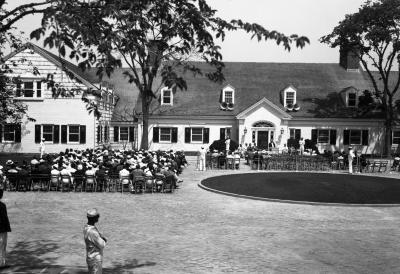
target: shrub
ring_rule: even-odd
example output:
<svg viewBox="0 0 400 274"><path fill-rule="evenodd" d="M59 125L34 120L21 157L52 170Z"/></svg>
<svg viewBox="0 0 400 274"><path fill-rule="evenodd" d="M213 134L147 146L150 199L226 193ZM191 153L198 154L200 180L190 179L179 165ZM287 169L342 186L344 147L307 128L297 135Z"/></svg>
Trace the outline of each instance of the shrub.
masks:
<svg viewBox="0 0 400 274"><path fill-rule="evenodd" d="M316 143L309 139L306 139L305 142L305 149L312 150L316 152L316 154L319 154L319 151L316 145Z"/></svg>
<svg viewBox="0 0 400 274"><path fill-rule="evenodd" d="M293 138L289 138L291 139L288 139L287 143L287 147L289 148L293 148L292 147L296 149L299 149L300 148L299 141L299 140Z"/></svg>
<svg viewBox="0 0 400 274"><path fill-rule="evenodd" d="M225 144L225 140L216 140L209 146L210 151L215 150L221 151L225 151L226 146ZM235 151L238 147L238 143L232 140L230 140L230 151Z"/></svg>

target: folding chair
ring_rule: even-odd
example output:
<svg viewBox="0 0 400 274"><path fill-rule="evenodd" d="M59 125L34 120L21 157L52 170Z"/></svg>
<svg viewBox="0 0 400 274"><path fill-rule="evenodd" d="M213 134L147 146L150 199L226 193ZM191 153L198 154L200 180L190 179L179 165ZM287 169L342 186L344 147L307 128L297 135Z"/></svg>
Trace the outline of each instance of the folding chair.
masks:
<svg viewBox="0 0 400 274"><path fill-rule="evenodd" d="M141 176L135 176L133 179L133 186L135 193L140 193L138 192L144 193L145 187L145 177Z"/></svg>
<svg viewBox="0 0 400 274"><path fill-rule="evenodd" d="M96 179L94 175L86 175L85 178L85 192L89 191L88 190L89 187L93 193L94 190L95 191L96 191L97 185Z"/></svg>
<svg viewBox="0 0 400 274"><path fill-rule="evenodd" d="M49 184L48 189L50 192L52 188L55 187L55 190L58 191L59 185L59 175L51 175Z"/></svg>
<svg viewBox="0 0 400 274"><path fill-rule="evenodd" d="M128 186L129 189L132 190L131 183L132 183L129 176L124 176L119 179L119 182L117 186L117 191L119 186L121 190L121 193L123 193L125 187Z"/></svg>
<svg viewBox="0 0 400 274"><path fill-rule="evenodd" d="M60 183L61 191L63 192L64 190L69 191L71 190L72 183L71 181L71 177L68 175L61 175Z"/></svg>

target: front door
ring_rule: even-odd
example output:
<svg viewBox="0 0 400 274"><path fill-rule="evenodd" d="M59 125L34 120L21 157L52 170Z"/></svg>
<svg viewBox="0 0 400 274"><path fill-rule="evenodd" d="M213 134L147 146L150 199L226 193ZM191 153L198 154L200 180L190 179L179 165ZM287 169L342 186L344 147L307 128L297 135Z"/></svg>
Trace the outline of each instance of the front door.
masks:
<svg viewBox="0 0 400 274"><path fill-rule="evenodd" d="M257 147L260 149L268 149L268 142L269 142L268 138L269 132L267 131L258 131L257 134Z"/></svg>

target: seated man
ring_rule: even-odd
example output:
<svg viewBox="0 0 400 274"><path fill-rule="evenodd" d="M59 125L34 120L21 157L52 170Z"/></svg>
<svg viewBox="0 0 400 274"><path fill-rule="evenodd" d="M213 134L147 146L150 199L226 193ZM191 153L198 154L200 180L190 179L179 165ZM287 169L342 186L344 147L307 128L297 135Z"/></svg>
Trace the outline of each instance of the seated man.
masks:
<svg viewBox="0 0 400 274"><path fill-rule="evenodd" d="M139 164L136 164L135 169L133 169L132 173L131 171L131 176L134 181L136 179L134 178L141 177L145 177L146 175L146 173L141 169Z"/></svg>

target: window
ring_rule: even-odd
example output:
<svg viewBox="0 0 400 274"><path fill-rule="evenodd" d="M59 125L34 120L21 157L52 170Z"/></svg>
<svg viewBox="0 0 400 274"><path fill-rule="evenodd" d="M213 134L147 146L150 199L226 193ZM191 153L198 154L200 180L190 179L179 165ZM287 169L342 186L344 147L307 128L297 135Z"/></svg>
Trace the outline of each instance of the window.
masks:
<svg viewBox="0 0 400 274"><path fill-rule="evenodd" d="M192 128L191 131L191 141L194 142L203 142L203 128Z"/></svg>
<svg viewBox="0 0 400 274"><path fill-rule="evenodd" d="M392 134L392 144L400 144L400 131L393 131Z"/></svg>
<svg viewBox="0 0 400 274"><path fill-rule="evenodd" d="M18 97L33 98L35 97L40 98L42 94L42 88L41 81L23 81L22 83L18 83L17 86L16 96Z"/></svg>
<svg viewBox="0 0 400 274"><path fill-rule="evenodd" d="M368 130L350 129L352 130L344 130L343 133L343 144L346 145L368 145L368 140L369 134Z"/></svg>
<svg viewBox="0 0 400 274"><path fill-rule="evenodd" d="M20 143L21 141L21 125L19 124L6 124L2 125L4 126L0 125L0 143L3 142L11 142Z"/></svg>
<svg viewBox="0 0 400 274"><path fill-rule="evenodd" d="M119 128L120 130L120 141L128 141L129 139L129 128L127 127L121 127Z"/></svg>
<svg viewBox="0 0 400 274"><path fill-rule="evenodd" d="M290 104L293 105L295 104L295 92L286 92L286 95L285 106L290 105Z"/></svg>
<svg viewBox="0 0 400 274"><path fill-rule="evenodd" d="M42 135L43 133L42 138L44 138L46 142L53 142L53 125L43 125L42 133Z"/></svg>
<svg viewBox="0 0 400 274"><path fill-rule="evenodd" d="M290 132L290 137L291 139L300 140L301 136L301 129L298 129L292 128L288 131Z"/></svg>
<svg viewBox="0 0 400 274"><path fill-rule="evenodd" d="M229 85L225 87L222 92L222 102L224 102L228 104L234 104L235 102L234 94L235 92L233 87Z"/></svg>
<svg viewBox="0 0 400 274"><path fill-rule="evenodd" d="M317 142L320 143L329 143L329 130L321 129L322 130L318 130L318 137Z"/></svg>
<svg viewBox="0 0 400 274"><path fill-rule="evenodd" d="M171 140L171 128L160 128L160 141L163 142L170 142Z"/></svg>
<svg viewBox="0 0 400 274"><path fill-rule="evenodd" d="M14 142L15 138L15 132L14 125L12 124L7 124L5 125L4 126L4 141L13 142Z"/></svg>
<svg viewBox="0 0 400 274"><path fill-rule="evenodd" d="M356 93L348 93L348 107L356 107L357 100Z"/></svg>
<svg viewBox="0 0 400 274"><path fill-rule="evenodd" d="M185 128L185 143L209 143L209 128L198 127L195 127L191 128ZM222 127L221 131L223 129Z"/></svg>
<svg viewBox="0 0 400 274"><path fill-rule="evenodd" d="M224 140L228 137L231 137L231 129L230 127L228 128L220 128L220 140Z"/></svg>
<svg viewBox="0 0 400 274"><path fill-rule="evenodd" d="M69 129L68 137L68 141L72 143L76 143L80 141L80 126L78 125L69 125L68 129Z"/></svg>
<svg viewBox="0 0 400 274"><path fill-rule="evenodd" d="M233 103L233 92L231 91L225 91L225 102L228 103Z"/></svg>
<svg viewBox="0 0 400 274"><path fill-rule="evenodd" d="M166 88L165 88L161 90L161 105L172 105L173 103L173 94L171 90Z"/></svg>

